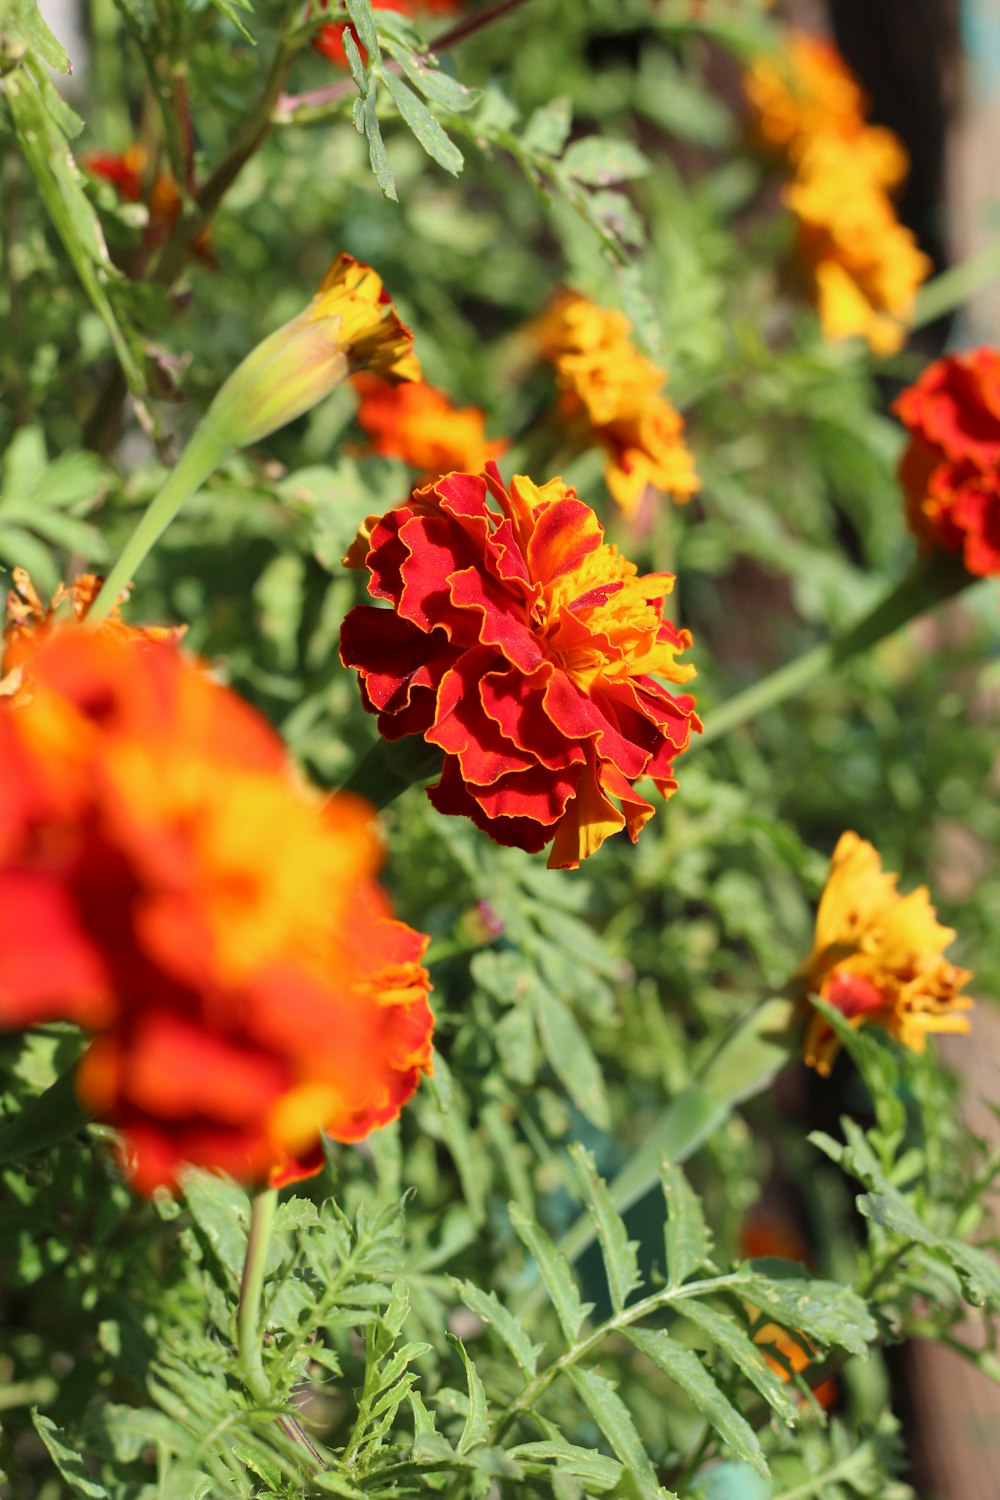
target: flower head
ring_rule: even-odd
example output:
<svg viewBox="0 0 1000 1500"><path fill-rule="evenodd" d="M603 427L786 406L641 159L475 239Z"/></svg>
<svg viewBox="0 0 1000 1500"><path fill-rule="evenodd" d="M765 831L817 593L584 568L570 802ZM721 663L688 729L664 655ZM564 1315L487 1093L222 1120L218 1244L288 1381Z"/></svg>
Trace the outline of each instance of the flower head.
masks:
<svg viewBox="0 0 1000 1500"><path fill-rule="evenodd" d="M972 975L949 962L943 953L956 934L938 923L926 887L920 887L904 897L897 890L898 876L883 871L877 850L853 832L844 833L837 844L817 914L814 947L800 974L808 989L839 1010L852 1026L879 1025L911 1051L923 1051L930 1032L968 1032L970 1000L960 992ZM806 1062L827 1075L840 1045L829 1024L818 1012L810 1023L806 1041Z"/></svg>
<svg viewBox="0 0 1000 1500"><path fill-rule="evenodd" d="M359 605L344 620L341 659L359 672L365 706L378 714L380 731L390 740L417 733L446 752L442 777L427 793L438 811L467 816L499 843L537 852L551 843L550 866L574 867L624 826L633 840L655 809L633 787L645 775L665 797L675 790L672 762L700 727L691 697L670 695L656 678L682 684L694 671L676 660L691 638L662 619L662 600L674 585L671 574L638 575L635 567L606 542L595 514L559 479L540 486L519 475L506 490L492 465L483 476L452 474L416 492L408 503L369 523L363 542L372 596L389 602L389 611Z"/></svg>
<svg viewBox="0 0 1000 1500"><path fill-rule="evenodd" d="M16 567L12 571L14 587L8 592L0 655L0 698L8 698L16 703L28 701L31 695L30 659L56 628L84 622L103 584L103 577L89 573L80 575L69 585L59 583L47 608L43 605L25 569ZM163 641L177 643L184 635L186 627L138 627L127 624L121 619L121 606L129 596L125 593L97 628L102 635L142 641Z"/></svg>
<svg viewBox="0 0 1000 1500"><path fill-rule="evenodd" d="M798 257L812 279L824 333L835 340L855 335L863 336L877 354L889 354L899 349L905 338L905 323L912 313L917 290L931 269L931 261L917 246L913 234L899 223L889 198L878 184L859 175L855 151L849 144L830 139L816 139L803 154L796 178L783 194L798 222Z"/></svg>
<svg viewBox="0 0 1000 1500"><path fill-rule="evenodd" d="M32 699L19 709L0 705L0 946L0 1022L15 1028L62 1017L98 1033L76 1074L83 1104L121 1130L131 1178L140 1192L173 1182L184 1163L222 1169L250 1183L314 1160L321 1131L351 1142L395 1116L429 1065L431 1021L420 937L395 923L374 878L379 852L367 807L348 798L321 805L289 773L281 742L259 715L168 644L73 628L52 631L31 658Z"/></svg>
<svg viewBox="0 0 1000 1500"><path fill-rule="evenodd" d="M83 157L82 164L92 175L111 184L126 203L145 203L148 211L148 226L145 238L146 249L151 249L160 244L179 217L182 209L182 197L176 180L170 170L151 173L149 153L143 145L134 142L123 154L97 153ZM211 227L201 231L194 243L194 250L203 261L214 265Z"/></svg>
<svg viewBox="0 0 1000 1500"><path fill-rule="evenodd" d="M632 326L623 314L600 308L572 291L562 291L532 327L542 356L554 366L559 391L558 418L570 431L606 449L605 480L614 499L628 515L635 512L648 485L683 503L700 487L690 453L683 440L684 421L661 392L666 375L639 353L632 342Z"/></svg>
<svg viewBox="0 0 1000 1500"><path fill-rule="evenodd" d="M910 434L910 442L901 462L900 473L912 529L926 542L962 554L966 568L980 576L1000 574L1000 353L985 347L932 362L914 385L898 396L893 409Z"/></svg>
<svg viewBox="0 0 1000 1500"><path fill-rule="evenodd" d="M751 131L761 145L794 159L811 139L818 135L853 136L863 124L867 105L862 89L834 45L825 39L793 29L786 32L780 50L764 53L755 58L743 76L743 89L750 111Z"/></svg>
<svg viewBox="0 0 1000 1500"><path fill-rule="evenodd" d="M429 384L418 381L392 386L372 374L360 374L352 381L361 398L356 419L369 438L373 450L384 457L401 459L429 480L453 471L480 472L489 461L499 458L509 445L503 441L490 441L485 436L485 415L475 407L456 408L445 394Z"/></svg>
<svg viewBox="0 0 1000 1500"><path fill-rule="evenodd" d="M421 367L413 351L413 335L397 314L377 272L342 252L328 269L308 307L260 343L235 370L214 399L207 418L222 441L238 448L258 441L310 409L349 375L366 369L390 382L419 380Z"/></svg>

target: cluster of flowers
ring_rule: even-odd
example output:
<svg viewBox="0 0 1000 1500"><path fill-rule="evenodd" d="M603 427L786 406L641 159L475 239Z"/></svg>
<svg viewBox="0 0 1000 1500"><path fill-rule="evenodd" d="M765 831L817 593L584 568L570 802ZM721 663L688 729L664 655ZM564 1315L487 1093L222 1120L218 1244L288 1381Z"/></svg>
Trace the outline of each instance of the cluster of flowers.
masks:
<svg viewBox="0 0 1000 1500"><path fill-rule="evenodd" d="M892 131L867 124L863 91L832 44L806 33L790 32L782 52L757 58L743 79L753 134L761 147L782 157L794 174L783 195L798 225L798 255L813 285L824 332L833 339L862 335L877 354L891 354L901 347L917 289L931 270L931 263L896 216L891 196L904 182L909 166L905 149Z"/></svg>
<svg viewBox="0 0 1000 1500"><path fill-rule="evenodd" d="M76 1089L85 1107L120 1129L126 1168L139 1192L174 1183L185 1162L217 1167L249 1182L294 1180L322 1167L321 1132L353 1142L394 1117L430 1067L432 1022L421 958L427 939L394 919L375 878L380 853L368 809L351 797L322 803L291 774L281 741L260 715L182 654L168 632L131 630L116 615L93 630L84 621L99 581L85 576L55 602L70 602L75 620L59 624L22 578L10 612L0 724L0 1018L8 1027L66 1018L96 1034L76 1073Z"/></svg>

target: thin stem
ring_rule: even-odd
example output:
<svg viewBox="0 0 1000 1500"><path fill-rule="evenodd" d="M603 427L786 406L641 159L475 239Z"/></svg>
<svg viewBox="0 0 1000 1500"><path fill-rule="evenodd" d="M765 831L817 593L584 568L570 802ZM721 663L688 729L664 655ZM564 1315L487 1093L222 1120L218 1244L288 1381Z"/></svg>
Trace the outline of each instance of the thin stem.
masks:
<svg viewBox="0 0 1000 1500"><path fill-rule="evenodd" d="M216 469L230 446L219 437L207 416L198 428L174 469L170 473L164 486L146 510L107 577L87 617L89 625L97 625L109 613L151 549L186 501Z"/></svg>
<svg viewBox="0 0 1000 1500"><path fill-rule="evenodd" d="M708 715L704 733L692 741L691 749L711 743L779 703L798 695L849 659L864 652L925 611L976 581L956 556L942 552L933 552L920 559L908 575L866 616L846 633L818 646L744 690Z"/></svg>
<svg viewBox="0 0 1000 1500"><path fill-rule="evenodd" d="M237 1317L238 1348L246 1386L257 1401L266 1402L270 1399L270 1385L263 1367L260 1318L260 1309L267 1257L278 1198L278 1189L264 1189L256 1194L252 1202L251 1220L239 1297Z"/></svg>

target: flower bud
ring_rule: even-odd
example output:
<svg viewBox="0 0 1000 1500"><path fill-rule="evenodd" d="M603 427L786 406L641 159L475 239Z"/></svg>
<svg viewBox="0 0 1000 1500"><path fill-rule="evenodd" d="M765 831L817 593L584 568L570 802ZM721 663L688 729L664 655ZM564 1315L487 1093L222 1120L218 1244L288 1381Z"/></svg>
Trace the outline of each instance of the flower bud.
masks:
<svg viewBox="0 0 1000 1500"><path fill-rule="evenodd" d="M413 351L413 335L397 314L376 271L343 253L333 261L310 304L301 313L263 340L242 362L219 391L205 419L217 438L230 447L243 447L259 441L311 409L352 372L370 370L391 383L420 379L421 370Z"/></svg>

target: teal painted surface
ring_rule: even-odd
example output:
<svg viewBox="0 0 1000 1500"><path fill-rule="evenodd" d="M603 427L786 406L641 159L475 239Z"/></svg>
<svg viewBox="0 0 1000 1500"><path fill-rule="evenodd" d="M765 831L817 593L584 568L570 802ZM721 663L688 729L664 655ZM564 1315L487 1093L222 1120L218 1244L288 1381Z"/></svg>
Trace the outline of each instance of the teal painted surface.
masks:
<svg viewBox="0 0 1000 1500"><path fill-rule="evenodd" d="M698 1479L697 1486L692 1495L692 1500L767 1500L773 1493L772 1486L756 1474L747 1465L735 1462L716 1464Z"/></svg>
<svg viewBox="0 0 1000 1500"><path fill-rule="evenodd" d="M996 0L963 0L961 16L963 42L971 67L971 75L975 97L991 101L1000 94L1000 3Z"/></svg>

